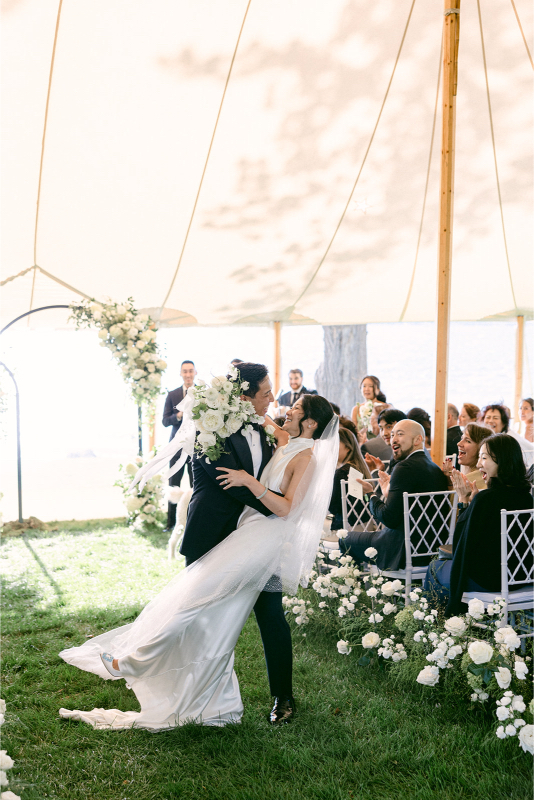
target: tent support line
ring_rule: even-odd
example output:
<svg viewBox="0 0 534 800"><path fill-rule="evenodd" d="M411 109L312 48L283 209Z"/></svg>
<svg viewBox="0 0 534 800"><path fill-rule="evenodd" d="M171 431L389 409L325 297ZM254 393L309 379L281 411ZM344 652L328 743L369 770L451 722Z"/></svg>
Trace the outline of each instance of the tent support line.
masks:
<svg viewBox="0 0 534 800"><path fill-rule="evenodd" d="M454 186L456 116L456 101L458 69L459 28L460 0L445 0L444 7L442 106L443 110L440 191L438 277L436 372L434 429L431 452L433 461L440 466L446 454L448 364L450 321Z"/></svg>
<svg viewBox="0 0 534 800"><path fill-rule="evenodd" d="M520 420L519 411L519 406L522 398L523 376L524 331L524 316L520 315L517 318L516 341L516 353L515 376L515 403L512 416L515 419Z"/></svg>
<svg viewBox="0 0 534 800"><path fill-rule="evenodd" d="M21 447L20 424L20 402L18 385L13 374L6 364L0 361L0 367L4 368L11 378L14 384L15 389L16 407L16 431L17 453L17 477L18 499L18 522L23 523L22 508L22 484L21 461Z"/></svg>
<svg viewBox="0 0 534 800"><path fill-rule="evenodd" d="M413 269L409 288L406 299L399 321L403 321L410 301L414 283L417 265L426 207L434 143L435 131L439 98L439 93L441 80L443 44L441 42L439 58L438 76L433 120L425 186L424 192L421 216Z"/></svg>
<svg viewBox="0 0 534 800"><path fill-rule="evenodd" d="M534 70L534 64L533 60L521 23L514 1L515 0L510 0L517 20L526 49L532 67Z"/></svg>
<svg viewBox="0 0 534 800"><path fill-rule="evenodd" d="M392 72L381 107L358 173L339 221L324 254L320 260L318 265L307 284L292 305L293 310L309 289L317 276L327 257L344 220L364 167L378 127L389 93L396 71L407 33L413 10L416 0L412 0L412 2L402 37Z"/></svg>
<svg viewBox="0 0 534 800"><path fill-rule="evenodd" d="M477 5L481 42L485 81L491 136L497 188L504 244L507 265L514 307L517 308L517 303L514 288L511 268L507 243L501 192L498 167L494 130L487 67L480 2L480 0L477 0Z"/></svg>
<svg viewBox="0 0 534 800"><path fill-rule="evenodd" d="M182 261L195 214L203 184L214 141L218 126L225 98L237 53L245 23L252 0L248 0L248 2L232 57L224 88L212 135L201 178L194 203L188 226L176 269L169 288L161 306L159 310L159 316L160 318L174 286Z"/></svg>
<svg viewBox="0 0 534 800"><path fill-rule="evenodd" d="M281 385L281 341L282 321L274 321L273 326L274 324L274 396L276 402Z"/></svg>

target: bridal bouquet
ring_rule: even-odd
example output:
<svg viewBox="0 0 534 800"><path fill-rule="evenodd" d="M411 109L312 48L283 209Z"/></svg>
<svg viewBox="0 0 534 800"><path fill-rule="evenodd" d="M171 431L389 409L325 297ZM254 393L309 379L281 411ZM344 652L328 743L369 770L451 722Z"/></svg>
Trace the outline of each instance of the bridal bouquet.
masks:
<svg viewBox="0 0 534 800"><path fill-rule="evenodd" d="M241 429L244 435L251 423L264 423L264 418L257 415L252 402L239 398L249 387L249 383L240 379L239 371L232 367L227 376L220 376L213 378L211 385L201 382L197 385L189 388L188 395L194 399L192 417L198 432L195 443L195 450L206 456L209 462L218 460L224 452L224 440Z"/></svg>

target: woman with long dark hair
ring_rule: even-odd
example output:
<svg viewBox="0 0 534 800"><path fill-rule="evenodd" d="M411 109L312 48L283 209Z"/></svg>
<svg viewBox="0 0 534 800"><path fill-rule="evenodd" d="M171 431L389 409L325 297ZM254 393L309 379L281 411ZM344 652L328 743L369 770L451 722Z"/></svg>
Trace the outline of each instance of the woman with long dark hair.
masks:
<svg viewBox="0 0 534 800"><path fill-rule="evenodd" d="M359 441L361 445L366 440L368 434L372 439L371 416L376 403L386 403L386 397L381 388L380 381L375 375L367 375L360 381L360 389L364 399L362 403L357 403L353 408L351 414L352 420L357 427L359 434Z"/></svg>
<svg viewBox="0 0 534 800"><path fill-rule="evenodd" d="M349 430L340 426L339 431L339 456L336 471L334 476L332 496L329 508L329 512L334 515L331 527L333 532L343 528L341 481L348 479L350 466L362 473L363 477L369 479L371 475L363 457L356 436ZM362 508L357 508L358 513L363 510L363 504L357 503ZM352 522L350 515L348 522ZM370 520L369 514L366 521Z"/></svg>
<svg viewBox="0 0 534 800"><path fill-rule="evenodd" d="M514 437L504 434L496 434L482 441L477 465L487 486L487 491L478 492L475 483L471 484L471 501L468 507L461 511L454 534L452 561L435 561L429 566L425 580L425 590L436 593L441 600L447 603L446 615L457 614L461 609L461 597L467 591L494 592L499 595L501 588L501 510L519 510L532 508L532 498L520 446ZM529 545L525 540L524 547Z"/></svg>

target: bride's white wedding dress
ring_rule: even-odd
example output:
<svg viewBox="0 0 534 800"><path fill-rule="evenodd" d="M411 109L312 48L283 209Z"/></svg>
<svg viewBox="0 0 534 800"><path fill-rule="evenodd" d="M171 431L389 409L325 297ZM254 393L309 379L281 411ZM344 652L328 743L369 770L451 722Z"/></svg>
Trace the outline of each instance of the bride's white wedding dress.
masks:
<svg viewBox="0 0 534 800"><path fill-rule="evenodd" d="M323 496L317 500L317 481L324 477L313 454L298 501L301 507L284 518L266 517L248 507L241 516L237 529L215 548L182 572L150 603L133 623L102 634L77 647L64 650L59 654L67 663L106 679L113 679L102 664L99 653L108 652L118 659L121 672L140 703L141 712L125 712L115 709L95 709L88 711L59 709L62 717L80 720L102 729L142 728L160 730L193 721L216 726L239 722L244 712L238 682L233 668L235 644L261 590L275 574L291 591L302 576L302 557L309 562L318 543L326 510ZM287 465L296 454L319 443L310 439L296 438L277 450L261 476L261 483L279 492ZM332 476L337 452L337 442L329 459ZM317 530L315 541L306 541L307 554L302 554L304 537L314 539L314 525ZM303 509L303 505L316 510L311 515Z"/></svg>

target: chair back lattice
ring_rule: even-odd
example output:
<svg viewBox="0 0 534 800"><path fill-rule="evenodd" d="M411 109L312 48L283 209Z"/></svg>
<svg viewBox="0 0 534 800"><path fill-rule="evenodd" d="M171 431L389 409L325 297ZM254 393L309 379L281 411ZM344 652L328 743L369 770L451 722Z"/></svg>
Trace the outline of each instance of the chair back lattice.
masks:
<svg viewBox="0 0 534 800"><path fill-rule="evenodd" d="M341 480L341 486L343 526L347 531L375 531L381 529L383 526L374 520L370 511L369 502L364 499L363 501L353 497L348 494L348 480ZM372 483L375 482L374 479L365 479Z"/></svg>
<svg viewBox="0 0 534 800"><path fill-rule="evenodd" d="M503 587L526 583L534 583L534 509L509 511L502 509L501 514L501 531L502 583Z"/></svg>
<svg viewBox="0 0 534 800"><path fill-rule="evenodd" d="M455 492L446 491L408 494L403 494L405 530L406 564L410 567L413 558L437 555L439 546L447 542L448 538L452 536L456 522L457 504L458 498Z"/></svg>

